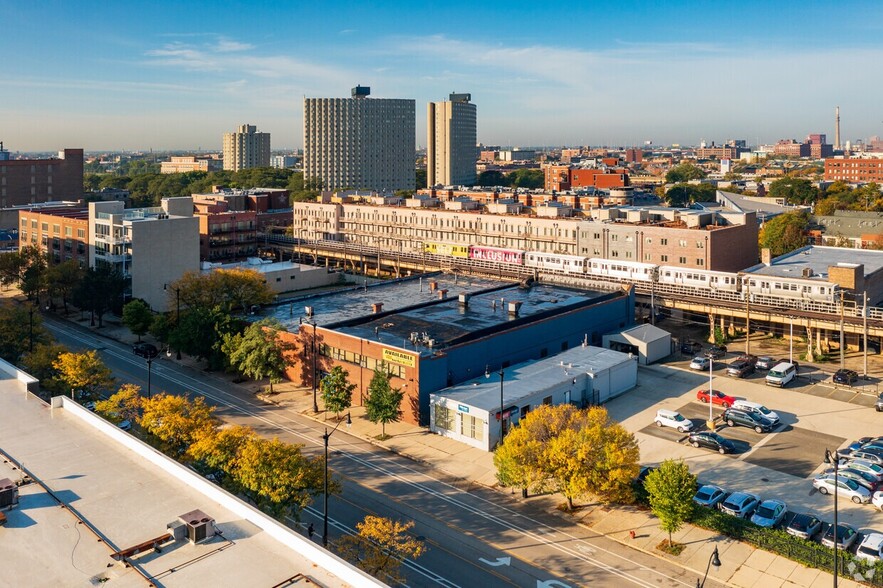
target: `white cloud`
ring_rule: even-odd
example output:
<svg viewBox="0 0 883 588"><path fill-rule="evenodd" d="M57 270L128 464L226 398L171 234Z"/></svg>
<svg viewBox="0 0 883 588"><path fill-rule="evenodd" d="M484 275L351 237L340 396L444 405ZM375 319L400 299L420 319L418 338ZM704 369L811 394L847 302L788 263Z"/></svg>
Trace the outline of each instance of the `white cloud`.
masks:
<svg viewBox="0 0 883 588"><path fill-rule="evenodd" d="M233 52L246 51L254 48L254 46L250 44L240 42L223 37L220 37L215 45L214 50L221 52Z"/></svg>

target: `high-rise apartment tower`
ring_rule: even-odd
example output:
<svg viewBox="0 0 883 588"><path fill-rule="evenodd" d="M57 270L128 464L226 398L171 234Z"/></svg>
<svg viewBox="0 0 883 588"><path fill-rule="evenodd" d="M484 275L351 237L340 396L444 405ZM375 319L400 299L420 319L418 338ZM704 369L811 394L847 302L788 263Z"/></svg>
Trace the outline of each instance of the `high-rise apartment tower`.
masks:
<svg viewBox="0 0 883 588"><path fill-rule="evenodd" d="M240 125L236 132L223 134L223 169L233 171L249 168L264 167L270 167L270 133L257 132L256 125Z"/></svg>
<svg viewBox="0 0 883 588"><path fill-rule="evenodd" d="M475 104L470 103L471 95L454 93L449 96L449 101L429 103L427 117L427 187L438 185L473 185L476 179L477 139L477 109Z"/></svg>
<svg viewBox="0 0 883 588"><path fill-rule="evenodd" d="M305 180L319 179L323 188L332 190L348 188L373 190L390 192L415 189L415 101L410 99L369 99L370 88L358 86L352 89L352 98L304 98L304 154L303 163Z"/></svg>

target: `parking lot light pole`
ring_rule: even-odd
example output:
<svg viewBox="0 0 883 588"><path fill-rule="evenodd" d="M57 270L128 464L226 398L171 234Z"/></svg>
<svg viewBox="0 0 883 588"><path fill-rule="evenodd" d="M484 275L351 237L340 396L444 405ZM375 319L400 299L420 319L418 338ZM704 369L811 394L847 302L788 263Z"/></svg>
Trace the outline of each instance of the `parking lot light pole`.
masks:
<svg viewBox="0 0 883 588"><path fill-rule="evenodd" d="M713 402L713 396L712 394L713 390L712 386L713 378L713 364L714 360L713 357L709 357L709 387L708 394L709 414L709 418L707 422L707 428L714 433L715 427L712 408Z"/></svg>
<svg viewBox="0 0 883 588"><path fill-rule="evenodd" d="M834 542L834 562L833 585L836 588L838 584L838 493L839 469L839 459L836 451L833 453L826 448L824 460L825 464L832 464L834 469Z"/></svg>
<svg viewBox="0 0 883 588"><path fill-rule="evenodd" d="M324 463L323 486L324 490L323 527L322 541L323 547L327 547L328 537L328 501L329 497L328 486L328 455L329 439L339 426L342 421L338 421L337 425L329 432L326 426L325 431L322 437L324 444ZM351 416L349 411L346 416L346 425L348 429L352 424Z"/></svg>
<svg viewBox="0 0 883 588"><path fill-rule="evenodd" d="M311 354L312 370L311 383L312 381L313 412L318 414L317 393L317 359L316 336L316 321L312 319L300 317L299 320L299 324L308 324L312 326Z"/></svg>
<svg viewBox="0 0 883 588"><path fill-rule="evenodd" d="M707 579L710 568L712 565L716 568L720 568L721 564L719 557L718 549L716 545L709 559L706 569L705 575L701 581L697 577L696 586L698 588L704 588L705 582Z"/></svg>

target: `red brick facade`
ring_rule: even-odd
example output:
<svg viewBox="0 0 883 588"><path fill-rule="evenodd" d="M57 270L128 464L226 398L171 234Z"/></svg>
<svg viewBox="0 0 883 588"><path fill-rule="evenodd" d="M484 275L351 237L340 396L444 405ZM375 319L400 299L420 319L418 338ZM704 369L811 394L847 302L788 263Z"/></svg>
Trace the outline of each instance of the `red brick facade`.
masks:
<svg viewBox="0 0 883 588"><path fill-rule="evenodd" d="M61 158L30 160L0 160L0 207L4 208L12 206L53 201L81 199L83 194L83 149L64 149Z"/></svg>

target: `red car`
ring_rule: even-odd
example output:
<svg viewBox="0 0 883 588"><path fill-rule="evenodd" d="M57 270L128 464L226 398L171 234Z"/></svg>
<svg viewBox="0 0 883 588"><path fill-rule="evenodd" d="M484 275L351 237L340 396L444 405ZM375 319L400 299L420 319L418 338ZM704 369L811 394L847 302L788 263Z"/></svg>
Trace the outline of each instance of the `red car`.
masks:
<svg viewBox="0 0 883 588"><path fill-rule="evenodd" d="M713 404L722 406L724 408L728 408L733 405L736 399L719 391L713 390L711 392L710 390L711 400ZM697 399L706 404L709 400L709 390L699 390L697 393Z"/></svg>

